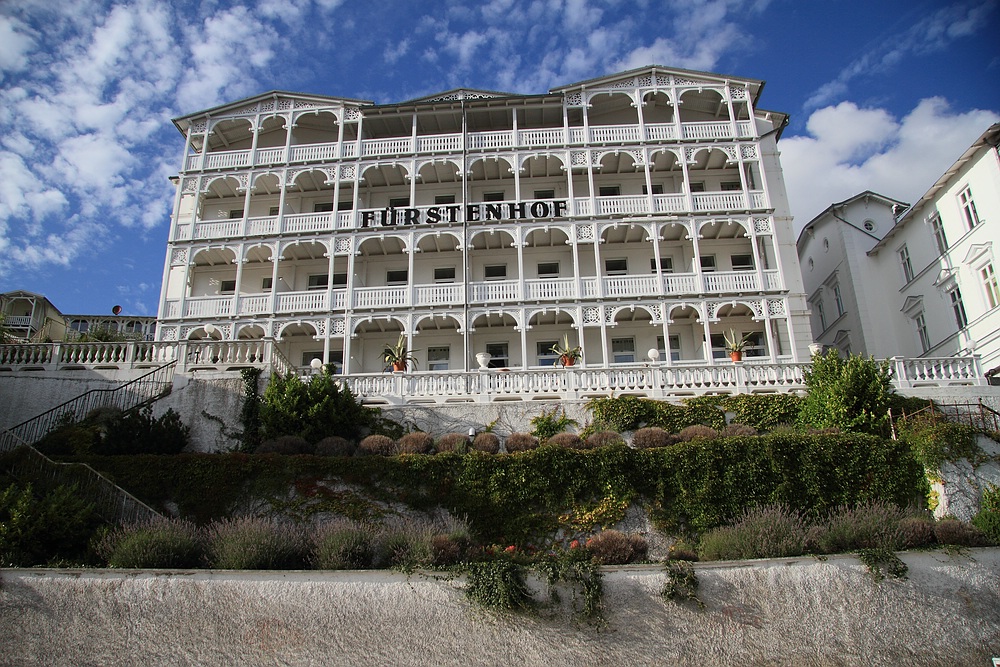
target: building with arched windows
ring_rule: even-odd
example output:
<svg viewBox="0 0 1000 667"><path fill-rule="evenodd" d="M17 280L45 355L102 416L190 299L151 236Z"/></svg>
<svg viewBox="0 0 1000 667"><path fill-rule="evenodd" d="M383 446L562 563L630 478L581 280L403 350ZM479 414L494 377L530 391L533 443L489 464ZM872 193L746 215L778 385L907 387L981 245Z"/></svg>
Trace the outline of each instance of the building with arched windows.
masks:
<svg viewBox="0 0 1000 667"><path fill-rule="evenodd" d="M314 358L331 365L361 396L458 401L471 394L511 399L630 391L648 395L730 388L750 377L773 389L808 356L811 332L777 148L786 115L757 108L763 81L651 66L527 95L463 89L394 104L275 91L175 119L185 141L165 262L157 340L214 344L203 359L231 358L232 366L264 360L281 370L308 369ZM401 373L387 373L382 351L402 338L417 363ZM583 353L573 368L561 369L552 347L565 341ZM746 341L740 380L724 344L726 334Z"/></svg>

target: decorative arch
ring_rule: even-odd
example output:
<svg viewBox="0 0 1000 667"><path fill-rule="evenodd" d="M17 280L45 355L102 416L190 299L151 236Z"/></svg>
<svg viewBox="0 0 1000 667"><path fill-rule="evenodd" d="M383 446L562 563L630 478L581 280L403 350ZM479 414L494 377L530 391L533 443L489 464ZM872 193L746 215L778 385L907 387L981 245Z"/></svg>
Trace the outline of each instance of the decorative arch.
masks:
<svg viewBox="0 0 1000 667"><path fill-rule="evenodd" d="M469 239L469 248L477 250L488 250L501 249L507 247L513 247L517 244L517 240L511 231L502 229L490 228L483 230L474 232Z"/></svg>
<svg viewBox="0 0 1000 667"><path fill-rule="evenodd" d="M571 244L570 236L571 230L569 226L551 225L545 225L528 230L525 234L523 242L524 247L561 247Z"/></svg>
<svg viewBox="0 0 1000 667"><path fill-rule="evenodd" d="M643 116L645 124L665 124L672 123L674 119L675 107L668 93L664 91L649 91L642 96Z"/></svg>
<svg viewBox="0 0 1000 667"><path fill-rule="evenodd" d="M595 161L596 165L602 174L613 173L631 173L642 169L642 161L641 154L637 151L618 149L614 149L596 153Z"/></svg>
<svg viewBox="0 0 1000 667"><path fill-rule="evenodd" d="M545 306L525 310L524 316L528 327L543 324L569 324L572 329L579 329L581 325L577 318L577 313L575 308L571 309L558 306ZM554 322L540 322L538 318L551 314L554 314Z"/></svg>
<svg viewBox="0 0 1000 667"><path fill-rule="evenodd" d="M477 327L488 328L505 328L509 327L516 331L520 331L523 326L522 314L521 310L513 311L504 310L490 310L470 313L471 318L470 331L475 332Z"/></svg>
<svg viewBox="0 0 1000 667"><path fill-rule="evenodd" d="M638 125L638 107L637 91L632 90L609 91L595 91L587 94L588 118L590 126L630 124Z"/></svg>
<svg viewBox="0 0 1000 667"><path fill-rule="evenodd" d="M257 128L257 149L284 147L286 141L288 129L288 119L281 115L269 115L260 119Z"/></svg>
<svg viewBox="0 0 1000 667"><path fill-rule="evenodd" d="M414 237L414 246L418 251L425 252L437 252L457 250L460 249L462 240L460 232L448 229L435 229L437 230L416 234ZM447 237L455 241L455 248L449 248L442 237Z"/></svg>
<svg viewBox="0 0 1000 667"><path fill-rule="evenodd" d="M361 239L357 244L354 252L356 256L387 255L391 255L404 254L408 252L410 247L410 235L387 233L381 233Z"/></svg>
<svg viewBox="0 0 1000 667"><path fill-rule="evenodd" d="M256 340L263 339L267 334L265 327L262 324L255 323L244 323L236 325L235 334L236 339L241 340Z"/></svg>
<svg viewBox="0 0 1000 667"><path fill-rule="evenodd" d="M250 118L224 118L210 123L206 138L207 152L212 152L249 149L251 147L254 129L253 123Z"/></svg>
<svg viewBox="0 0 1000 667"><path fill-rule="evenodd" d="M680 149L670 148L661 148L650 153L649 162L651 170L655 172L670 171L678 171L682 170L682 154Z"/></svg>
<svg viewBox="0 0 1000 667"><path fill-rule="evenodd" d="M619 316L626 312L630 314L629 321L648 321L649 324L661 324L661 312L655 312L661 309L657 306L650 307L644 304L632 303L634 304L621 305L611 308L607 318L613 323L617 324L625 320L619 320ZM633 316L637 311L641 311L649 316L648 320L645 318L637 318Z"/></svg>
<svg viewBox="0 0 1000 667"><path fill-rule="evenodd" d="M274 195L278 194L285 181L285 175L283 171L275 170L267 170L254 173L251 178L251 196L268 195Z"/></svg>
<svg viewBox="0 0 1000 667"><path fill-rule="evenodd" d="M353 318L350 334L352 338L364 333L387 332L391 332L395 335L403 334L407 333L407 321L404 317L400 317L389 314L380 314ZM379 323L384 322L388 324L394 324L394 327L382 327Z"/></svg>
<svg viewBox="0 0 1000 667"><path fill-rule="evenodd" d="M720 147L708 146L702 146L688 149L688 162L692 169L700 170L733 168L733 166L737 161L735 155Z"/></svg>
<svg viewBox="0 0 1000 667"><path fill-rule="evenodd" d="M693 316L696 323L700 323L704 321L705 315L701 304L692 302L677 302L667 306L667 323L671 324L675 323L675 312L679 310L684 313L690 312Z"/></svg>
<svg viewBox="0 0 1000 667"><path fill-rule="evenodd" d="M202 182L202 193L205 199L226 198L239 196L243 190L243 183L237 178L231 175L217 175Z"/></svg>
<svg viewBox="0 0 1000 667"><path fill-rule="evenodd" d="M563 177L567 168L564 158L561 156L548 153L540 153L527 154L519 156L518 167L519 172L523 177L534 178L557 176Z"/></svg>
<svg viewBox="0 0 1000 667"><path fill-rule="evenodd" d="M283 341L286 337L310 337L314 338L319 335L317 324L306 320L293 320L280 323L278 323L276 333L276 338L279 342ZM312 333L309 333L310 329Z"/></svg>
<svg viewBox="0 0 1000 667"><path fill-rule="evenodd" d="M748 238L752 236L753 232L747 221L736 218L727 218L723 219L714 218L697 222L697 227L699 238L724 238L728 239L739 238ZM714 233L710 236L706 235L704 231L706 227L713 228Z"/></svg>
<svg viewBox="0 0 1000 667"><path fill-rule="evenodd" d="M417 162L415 168L416 179L424 185L438 183L452 183L461 181L461 165L452 159L444 158L435 158Z"/></svg>
<svg viewBox="0 0 1000 667"><path fill-rule="evenodd" d="M368 186L376 188L406 185L411 178L411 174L406 165L395 162L387 162L367 165L362 170L360 180Z"/></svg>
<svg viewBox="0 0 1000 667"><path fill-rule="evenodd" d="M726 121L730 120L729 105L720 91L709 87L700 86L696 88L689 88L680 93L679 102L680 118L682 122L691 122Z"/></svg>
<svg viewBox="0 0 1000 667"><path fill-rule="evenodd" d="M428 327L422 329L421 325L426 321L436 321L449 320L456 325L453 327L435 327L438 329L455 330L460 333L463 331L461 321L453 315L445 313L428 313L415 316L413 323L413 328L415 333L431 329Z"/></svg>
<svg viewBox="0 0 1000 667"><path fill-rule="evenodd" d="M469 166L468 176L471 181L482 181L493 180L512 179L514 174L515 165L508 156L498 155L499 156L482 157L475 160Z"/></svg>

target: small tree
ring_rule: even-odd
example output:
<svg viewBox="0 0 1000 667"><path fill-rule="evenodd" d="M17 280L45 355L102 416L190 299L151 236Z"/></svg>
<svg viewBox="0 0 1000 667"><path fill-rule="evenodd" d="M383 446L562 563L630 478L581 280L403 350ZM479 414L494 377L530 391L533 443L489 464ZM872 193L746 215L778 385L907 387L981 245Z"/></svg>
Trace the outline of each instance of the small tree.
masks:
<svg viewBox="0 0 1000 667"><path fill-rule="evenodd" d="M836 427L842 430L884 435L888 420L887 413L893 391L891 383L888 362L876 362L873 357L853 355L843 360L835 349L824 355L819 353L812 356L812 368L803 372L808 393L803 402L798 422L805 427L821 428Z"/></svg>
<svg viewBox="0 0 1000 667"><path fill-rule="evenodd" d="M337 382L335 376L325 372L313 376L306 384L296 375L287 376L273 375L264 393L260 414L260 421L263 438L273 438L283 435L300 435L312 444L330 435L336 435L355 441L365 428L374 425L377 415L374 411L361 405L350 390Z"/></svg>

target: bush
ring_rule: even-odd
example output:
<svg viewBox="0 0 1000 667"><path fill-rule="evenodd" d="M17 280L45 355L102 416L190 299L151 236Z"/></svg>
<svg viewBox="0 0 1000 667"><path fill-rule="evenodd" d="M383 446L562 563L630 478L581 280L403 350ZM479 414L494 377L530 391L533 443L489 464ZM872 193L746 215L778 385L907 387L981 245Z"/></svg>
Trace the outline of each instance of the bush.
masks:
<svg viewBox="0 0 1000 667"><path fill-rule="evenodd" d="M619 565L631 563L645 559L648 552L648 544L642 536L634 534L625 534L612 529L599 532L586 541L586 546L596 561L603 565Z"/></svg>
<svg viewBox="0 0 1000 667"><path fill-rule="evenodd" d="M397 454L397 447L395 441L391 438L387 436L379 434L375 434L365 437L359 444L358 452L363 454L383 456L391 456Z"/></svg>
<svg viewBox="0 0 1000 667"><path fill-rule="evenodd" d="M100 539L96 548L109 567L118 568L194 568L201 564L203 551L199 532L193 523L178 519L155 519L117 528Z"/></svg>
<svg viewBox="0 0 1000 667"><path fill-rule="evenodd" d="M901 535L902 542L899 548L906 549L913 549L932 545L935 541L935 526L932 518L924 516L909 516L903 518L899 523L899 528Z"/></svg>
<svg viewBox="0 0 1000 667"><path fill-rule="evenodd" d="M352 442L340 436L328 436L317 442L315 448L315 454L318 456L325 456L348 457L353 455L357 450L357 446Z"/></svg>
<svg viewBox="0 0 1000 667"><path fill-rule="evenodd" d="M100 522L93 505L82 498L75 485L66 486L60 485L47 492L35 493L35 488L29 483L22 486L15 483L0 491L0 567L23 567L41 565L54 560L80 561L86 558L87 544Z"/></svg>
<svg viewBox="0 0 1000 667"><path fill-rule="evenodd" d="M454 536L442 534L436 534L431 539L431 564L438 567L445 567L454 565L465 560L470 543L467 539L463 540Z"/></svg>
<svg viewBox="0 0 1000 667"><path fill-rule="evenodd" d="M479 451L491 454L495 454L499 452L500 448L500 441L497 435L491 432L484 432L476 434L472 444L472 448Z"/></svg>
<svg viewBox="0 0 1000 667"><path fill-rule="evenodd" d="M861 549L882 549L893 551L903 548L906 541L906 536L900 526L901 521L908 515L906 511L890 503L879 501L860 503L855 507L842 506L834 509L826 521L823 533L819 536L818 545L823 553L844 553Z"/></svg>
<svg viewBox="0 0 1000 667"><path fill-rule="evenodd" d="M373 567L375 558L374 542L375 532L371 526L356 523L345 520L339 520L321 525L316 531L313 538L312 562L317 569L330 570L357 569L367 569Z"/></svg>
<svg viewBox="0 0 1000 667"><path fill-rule="evenodd" d="M104 436L95 443L92 449L93 453L98 455L151 454L171 455L180 453L188 445L190 429L182 423L179 414L169 408L160 418L153 418L150 405L143 408L125 413L119 417L108 422Z"/></svg>
<svg viewBox="0 0 1000 667"><path fill-rule="evenodd" d="M468 450L470 442L468 436L463 433L448 433L439 438L436 445L436 450L440 453L449 452L453 452L461 454L465 454Z"/></svg>
<svg viewBox="0 0 1000 667"><path fill-rule="evenodd" d="M972 524L984 534L985 538L994 544L1000 545L1000 488L990 483L984 491L980 511L972 518Z"/></svg>
<svg viewBox="0 0 1000 667"><path fill-rule="evenodd" d="M398 519L384 523L375 543L375 566L380 568L391 567L406 569L430 565L432 561L432 549L431 544L434 533L429 525L414 520Z"/></svg>
<svg viewBox="0 0 1000 667"><path fill-rule="evenodd" d="M734 414L733 421L739 424L744 424L761 431L770 431L783 424L793 424L797 422L802 404L802 399L794 394L780 393L782 394L742 394L724 397L722 405L726 411Z"/></svg>
<svg viewBox="0 0 1000 667"><path fill-rule="evenodd" d="M600 398L590 399L586 404L586 409L591 412L595 421L606 425L617 431L634 431L647 423L653 418L656 402L630 396L623 396L616 398Z"/></svg>
<svg viewBox="0 0 1000 667"><path fill-rule="evenodd" d="M302 529L292 525L261 517L243 517L215 522L206 528L205 549L209 566L218 569L254 570L259 569L299 569L305 566L308 552L306 537Z"/></svg>
<svg viewBox="0 0 1000 667"><path fill-rule="evenodd" d="M539 446L538 439L533 435L526 433L513 433L505 440L505 448L508 453L522 452L537 448Z"/></svg>
<svg viewBox="0 0 1000 667"><path fill-rule="evenodd" d="M547 445L557 446L575 449L581 449L588 448L586 442L578 435L574 433L562 432L554 435L550 437L545 441Z"/></svg>
<svg viewBox="0 0 1000 667"><path fill-rule="evenodd" d="M968 425L949 422L939 416L933 416L926 413L915 417L899 420L897 424L900 439L909 445L917 458L929 472L937 474L944 462L955 462L964 458L975 464L983 455L983 450L978 446L976 429Z"/></svg>
<svg viewBox="0 0 1000 667"><path fill-rule="evenodd" d="M695 547L684 540L677 540L674 544L669 547L667 558L669 560L675 560L698 561L699 559Z"/></svg>
<svg viewBox="0 0 1000 667"><path fill-rule="evenodd" d="M604 430L593 433L586 437L588 448L594 448L603 447L614 444L622 445L626 443L618 432Z"/></svg>
<svg viewBox="0 0 1000 667"><path fill-rule="evenodd" d="M970 547L983 546L987 543L984 534L976 527L952 518L939 520L935 527L935 535L939 544Z"/></svg>
<svg viewBox="0 0 1000 667"><path fill-rule="evenodd" d="M314 452L315 448L308 443L305 439L299 436L287 435L273 439L267 440L257 447L254 454L270 454L291 455L310 454Z"/></svg>
<svg viewBox="0 0 1000 667"><path fill-rule="evenodd" d="M563 432L570 427L577 425L577 421L567 417L565 411L559 407L555 407L549 412L543 411L537 416L530 419L532 427L532 434L541 441L545 441L555 435Z"/></svg>
<svg viewBox="0 0 1000 667"><path fill-rule="evenodd" d="M731 423L717 433L719 437L743 437L756 436L759 432L754 428L743 424Z"/></svg>
<svg viewBox="0 0 1000 667"><path fill-rule="evenodd" d="M403 435L397 442L397 447L398 453L405 454L428 454L432 451L434 444L434 439L430 434L423 432L416 431Z"/></svg>
<svg viewBox="0 0 1000 667"><path fill-rule="evenodd" d="M707 560L725 560L795 556L803 554L806 537L807 526L801 514L783 505L771 505L747 509L735 524L711 530L704 534L701 541L701 557Z"/></svg>
<svg viewBox="0 0 1000 667"><path fill-rule="evenodd" d="M685 442L701 439L713 439L718 436L718 432L713 428L703 425L698 424L689 426L682 429L678 434L680 441Z"/></svg>
<svg viewBox="0 0 1000 667"><path fill-rule="evenodd" d="M834 348L825 355L817 354L813 356L811 368L803 373L808 390L799 415L799 423L806 427L822 428L832 426L848 431L882 435L887 431L888 411L892 390L888 361L877 362L871 357L851 355L844 361Z"/></svg>
<svg viewBox="0 0 1000 667"><path fill-rule="evenodd" d="M291 374L286 377L277 374L273 374L264 392L258 415L263 438L274 438L284 435L298 435L311 442L316 442L329 435L337 435L350 439L356 439L367 429L374 427L378 421L378 411L363 406L348 388L342 385L337 376L325 372L312 376L306 384L297 375Z"/></svg>
<svg viewBox="0 0 1000 667"><path fill-rule="evenodd" d="M666 447L681 441L679 437L672 434L668 433L663 429L658 427L647 427L635 431L632 437L632 446L638 449Z"/></svg>

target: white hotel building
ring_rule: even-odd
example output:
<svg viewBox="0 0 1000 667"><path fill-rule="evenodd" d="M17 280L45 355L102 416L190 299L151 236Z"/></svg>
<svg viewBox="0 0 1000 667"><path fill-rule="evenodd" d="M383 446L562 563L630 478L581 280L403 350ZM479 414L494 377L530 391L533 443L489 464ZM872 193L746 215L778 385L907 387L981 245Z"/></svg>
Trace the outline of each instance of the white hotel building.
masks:
<svg viewBox="0 0 1000 667"><path fill-rule="evenodd" d="M188 343L206 366L233 367L264 361L280 370L308 369L313 358L332 364L356 392L371 400L460 400L472 394L491 400L598 395L611 391L653 395L719 390L774 390L800 381L812 334L776 145L787 116L757 108L763 81L651 66L527 95L461 89L395 104L275 91L175 119L185 141L166 258L157 332L158 341ZM404 373L385 372L382 350L403 335L418 362ZM565 337L582 348L582 360L572 368L556 368L552 345ZM749 337L744 362L735 365L725 352L723 334ZM490 354L486 370L476 361L479 353Z"/></svg>

